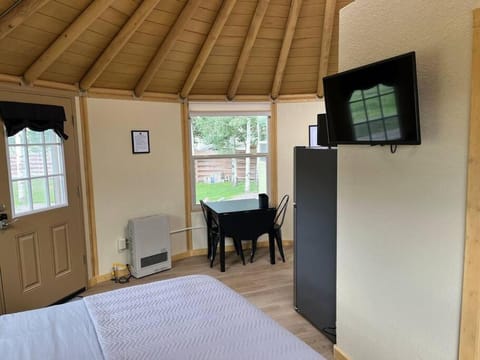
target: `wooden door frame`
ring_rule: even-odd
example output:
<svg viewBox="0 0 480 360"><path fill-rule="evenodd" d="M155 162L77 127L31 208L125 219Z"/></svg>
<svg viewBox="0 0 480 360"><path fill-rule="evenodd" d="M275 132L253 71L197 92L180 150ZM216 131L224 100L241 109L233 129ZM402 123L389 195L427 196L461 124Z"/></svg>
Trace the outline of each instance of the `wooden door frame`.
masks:
<svg viewBox="0 0 480 360"><path fill-rule="evenodd" d="M468 167L467 186L466 221L465 242L464 269L461 322L459 351L459 360L480 360L480 241L480 135L480 89L480 9L473 9L473 34L472 57L471 88L471 101L469 133Z"/></svg>

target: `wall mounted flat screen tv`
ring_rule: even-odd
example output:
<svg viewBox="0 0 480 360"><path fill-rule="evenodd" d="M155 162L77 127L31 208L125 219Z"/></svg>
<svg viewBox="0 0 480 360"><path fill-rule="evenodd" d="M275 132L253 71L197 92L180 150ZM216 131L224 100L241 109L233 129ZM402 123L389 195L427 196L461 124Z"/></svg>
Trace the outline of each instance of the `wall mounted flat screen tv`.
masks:
<svg viewBox="0 0 480 360"><path fill-rule="evenodd" d="M406 144L417 145L421 143L419 117L415 51L404 54L323 78L329 140L331 145L346 144L395 145Z"/></svg>

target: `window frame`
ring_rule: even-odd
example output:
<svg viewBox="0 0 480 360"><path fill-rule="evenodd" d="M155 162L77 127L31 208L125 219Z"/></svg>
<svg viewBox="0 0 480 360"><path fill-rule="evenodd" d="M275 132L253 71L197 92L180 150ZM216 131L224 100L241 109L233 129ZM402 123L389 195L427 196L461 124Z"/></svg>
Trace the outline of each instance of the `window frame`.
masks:
<svg viewBox="0 0 480 360"><path fill-rule="evenodd" d="M196 204L196 178L195 161L201 159L227 159L266 158L267 193L271 194L273 189L272 176L273 178L272 159L272 132L273 112L270 103L266 104L261 104L265 107L263 110L252 110L256 108L256 103L241 103L242 109L240 110L234 106L229 111L227 107L232 104L210 104L200 103L201 110L193 110L189 108L187 114L188 118L187 121L188 127L187 131L188 135L188 151L190 174L189 173L190 187L190 206L192 211L196 211L200 210L200 204ZM195 116L267 116L267 152L257 153L233 154L193 155L193 145L194 147L192 128L192 122ZM251 105L251 110L247 108ZM268 104L268 110L265 109ZM208 110L204 110L205 106ZM221 109L216 109L217 106Z"/></svg>
<svg viewBox="0 0 480 360"><path fill-rule="evenodd" d="M31 215L69 206L69 202L67 184L67 179L65 158L64 141L56 133L55 135L59 138L59 142L47 142L45 136L45 131L41 132L42 139L42 143L29 143L27 139L27 127L20 132L24 132L25 144L10 144L8 140L9 138L6 134L4 139L6 151L6 158L8 173L8 183L10 195L11 213L13 217L18 218L25 216ZM25 149L25 163L27 176L13 179L10 158L10 147L11 148L22 147ZM15 198L13 186L15 182L21 181L27 181L29 189L29 196L28 200L30 209L26 211L18 213L15 208ZM37 179L45 179L46 183L46 190L45 194L47 201L47 206L38 209L34 209L32 181ZM52 175L48 173L47 156L46 146L59 146L59 151L62 161L61 172ZM38 175L32 176L31 172L29 148L33 146L38 146L42 148L44 175ZM65 200L63 203L51 206L49 179L58 178L63 178L63 196Z"/></svg>

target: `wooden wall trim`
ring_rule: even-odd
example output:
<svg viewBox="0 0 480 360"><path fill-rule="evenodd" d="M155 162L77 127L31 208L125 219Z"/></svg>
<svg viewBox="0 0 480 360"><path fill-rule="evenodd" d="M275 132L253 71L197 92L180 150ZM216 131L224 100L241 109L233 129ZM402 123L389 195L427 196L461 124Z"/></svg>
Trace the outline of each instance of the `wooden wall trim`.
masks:
<svg viewBox="0 0 480 360"><path fill-rule="evenodd" d="M334 345L334 359L337 360L350 360L350 358L336 345Z"/></svg>
<svg viewBox="0 0 480 360"><path fill-rule="evenodd" d="M172 255L172 262L175 266L175 263L181 260L196 256L203 256L207 255L207 251L206 247L201 249L196 249ZM88 287L92 287L99 283L111 280L111 273L105 273L107 274L98 275L88 280ZM259 241L257 245L258 248L265 248L269 246L268 241ZM235 251L234 245L228 245L224 248L227 253L231 253ZM293 246L293 240L283 240L283 246L286 247ZM209 260L205 257L205 266L209 268ZM346 360L350 360L347 357Z"/></svg>
<svg viewBox="0 0 480 360"><path fill-rule="evenodd" d="M269 142L270 172L269 176L270 182L270 199L274 201L277 205L279 200L278 197L278 176L277 155L278 151L277 150L277 106L274 102L271 105L271 115L269 127Z"/></svg>
<svg viewBox="0 0 480 360"><path fill-rule="evenodd" d="M32 89L39 88L57 90L63 90L71 92L78 96L85 96L95 98L121 99L126 100L151 101L166 102L175 103L187 101L210 101L214 102L223 101L228 102L227 96L223 94L213 95L189 95L188 99L181 99L178 94L174 94L145 91L141 97L137 97L133 90L115 89L92 87L86 92L81 91L77 85L44 80L36 80L31 87L23 85L23 79L19 76L4 74L0 74L0 84L5 83L27 89ZM269 102L282 103L293 102L316 101L320 99L316 94L310 92L305 94L279 95L276 99L272 99L269 95L236 95L233 102Z"/></svg>
<svg viewBox="0 0 480 360"><path fill-rule="evenodd" d="M5 83L11 83L19 85L19 86L22 85L22 81L21 77L13 75L5 74L0 74L0 82Z"/></svg>
<svg viewBox="0 0 480 360"><path fill-rule="evenodd" d="M480 9L475 9L473 13L473 35L472 58L471 89L471 106L470 119L467 187L466 225L465 246L463 291L459 354L459 360L480 360L480 331L479 327L480 319L480 205L480 139L478 135L480 131Z"/></svg>
<svg viewBox="0 0 480 360"><path fill-rule="evenodd" d="M79 101L81 118L83 142L84 170L85 176L87 208L88 212L88 227L90 243L90 248L91 254L90 259L92 271L92 277L94 278L98 276L99 270L98 253L96 229L96 221L94 201L93 178L91 157L91 149L87 98L85 97L80 97Z"/></svg>
<svg viewBox="0 0 480 360"><path fill-rule="evenodd" d="M183 156L184 190L185 195L184 199L185 207L185 219L186 227L191 227L192 222L191 217L192 207L191 174L190 141L189 116L189 110L188 103L182 103L182 116L181 120L182 124L182 134ZM190 253L193 249L193 244L191 231L186 232L187 240L187 251Z"/></svg>
<svg viewBox="0 0 480 360"><path fill-rule="evenodd" d="M49 88L49 89L64 90L78 94L79 90L79 89L76 85L63 83L44 80L39 80L34 81L34 87Z"/></svg>

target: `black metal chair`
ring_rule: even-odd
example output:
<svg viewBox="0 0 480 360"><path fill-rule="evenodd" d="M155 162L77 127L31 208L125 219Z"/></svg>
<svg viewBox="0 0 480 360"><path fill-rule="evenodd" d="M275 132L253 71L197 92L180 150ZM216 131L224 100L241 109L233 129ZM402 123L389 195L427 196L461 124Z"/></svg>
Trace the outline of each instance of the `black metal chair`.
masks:
<svg viewBox="0 0 480 360"><path fill-rule="evenodd" d="M207 228L207 256L213 264L213 249L217 247L219 239L219 227L215 220L212 217L210 226L208 226L208 211L203 200L200 200L200 204Z"/></svg>
<svg viewBox="0 0 480 360"><path fill-rule="evenodd" d="M283 224L285 217L287 206L289 199L289 195L287 194L282 197L280 202L277 207L276 215L274 221L273 230L275 239L283 262L285 262L285 258L283 249L281 228Z"/></svg>
<svg viewBox="0 0 480 360"><path fill-rule="evenodd" d="M208 225L208 209L205 205L204 201L200 199L200 204L207 228L207 256L210 261L210 267L213 267L214 259L215 261L216 254L220 239L219 226L215 217L211 217L210 222L210 228ZM238 240L234 239L233 240L234 245L237 255L241 255L243 260L243 254L241 251L241 243L240 246ZM226 236L229 236L227 231Z"/></svg>

